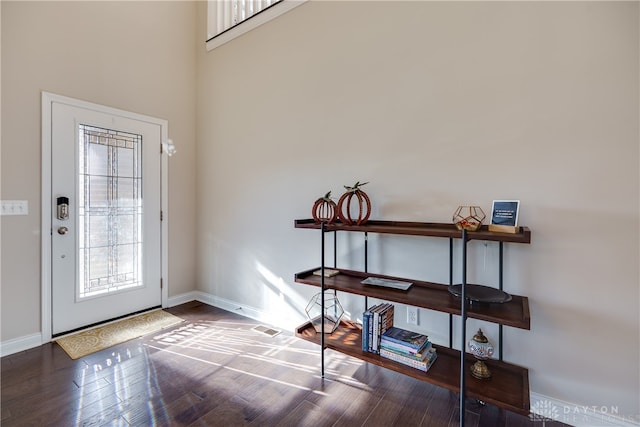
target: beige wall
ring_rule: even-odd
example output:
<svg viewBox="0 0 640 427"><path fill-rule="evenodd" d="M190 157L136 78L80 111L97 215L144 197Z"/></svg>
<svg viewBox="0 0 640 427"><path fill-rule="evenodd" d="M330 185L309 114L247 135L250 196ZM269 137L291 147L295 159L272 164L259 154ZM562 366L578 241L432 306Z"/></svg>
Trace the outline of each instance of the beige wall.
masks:
<svg viewBox="0 0 640 427"><path fill-rule="evenodd" d="M194 2L20 2L2 1L2 199L23 199L29 201L29 216L2 217L1 338L5 341L41 332L40 270L41 148L41 90L169 120L169 137L177 144L178 153L169 160L169 296L192 291L195 287L195 60L196 47L194 24L196 10Z"/></svg>
<svg viewBox="0 0 640 427"><path fill-rule="evenodd" d="M640 415L639 243L638 3L500 3L370 2L364 15L361 2L310 2L210 53L204 52L205 2L2 2L2 199L29 199L30 214L25 217L2 217L1 341L40 332L40 92L44 90L166 119L179 151L170 161L170 296L181 295L197 287L217 301L290 329L304 320L303 308L315 290L293 282L294 272L319 265L318 234L293 228L293 219L309 217L312 201L330 189L339 197L343 184L370 180L366 188L374 203L373 218L446 222L458 204L480 204L487 212L494 198L521 198L521 223L533 229L532 245L507 247L506 290L531 297L532 330L505 329L505 359L530 367L531 392L579 404L618 408L620 416ZM370 236L370 270L418 279L446 282L446 241ZM472 244L470 280L491 284L495 279L496 245ZM340 239L340 265L361 269L361 242L349 235ZM446 317L421 310L421 325L437 342L446 340ZM358 317L362 301L340 296L352 318ZM483 326L495 340L496 327L471 320L469 327Z"/></svg>
<svg viewBox="0 0 640 427"><path fill-rule="evenodd" d="M506 290L529 296L532 319L531 331L505 328L505 359L530 367L531 392L579 404L615 408L625 417L639 417L639 166L638 3L586 2L471 2L309 2L282 17L207 54L201 46L198 55L198 287L226 304L237 302L241 312L268 313L268 319L289 329L304 319L303 307L316 290L293 282L294 272L319 265L319 234L293 228L293 219L309 217L312 201L330 189L339 197L343 185L365 180L374 206L372 218L447 222L458 204L479 204L488 212L494 198L518 198L522 200L521 223L532 228L532 245L506 245ZM412 238L372 237L370 270L412 278L447 282L446 242ZM497 246L472 243L470 280L494 284ZM354 236L340 240L342 266L361 268L361 241ZM421 327L438 340L446 340L446 317L421 310ZM362 301L340 296L354 319L361 310ZM199 39L204 38L204 18L199 18ZM480 323L496 339L496 328Z"/></svg>

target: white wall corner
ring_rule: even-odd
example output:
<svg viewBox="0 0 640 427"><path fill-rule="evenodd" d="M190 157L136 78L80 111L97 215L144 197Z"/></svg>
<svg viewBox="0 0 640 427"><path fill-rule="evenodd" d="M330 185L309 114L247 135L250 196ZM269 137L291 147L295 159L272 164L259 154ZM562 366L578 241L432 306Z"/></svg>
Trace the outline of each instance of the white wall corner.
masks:
<svg viewBox="0 0 640 427"><path fill-rule="evenodd" d="M198 292L196 291L189 292L170 297L167 298L166 307L172 307L193 301L198 299Z"/></svg>
<svg viewBox="0 0 640 427"><path fill-rule="evenodd" d="M0 345L0 357L3 357L33 348L37 347L46 343L47 342L43 342L43 337L41 333L36 333L30 335L24 336L1 342Z"/></svg>
<svg viewBox="0 0 640 427"><path fill-rule="evenodd" d="M531 411L530 418L541 422L547 419L560 422L577 427L591 427L595 426L604 427L636 427L640 426L640 414L622 414L616 406L588 406L567 402L557 399L532 392L530 395Z"/></svg>

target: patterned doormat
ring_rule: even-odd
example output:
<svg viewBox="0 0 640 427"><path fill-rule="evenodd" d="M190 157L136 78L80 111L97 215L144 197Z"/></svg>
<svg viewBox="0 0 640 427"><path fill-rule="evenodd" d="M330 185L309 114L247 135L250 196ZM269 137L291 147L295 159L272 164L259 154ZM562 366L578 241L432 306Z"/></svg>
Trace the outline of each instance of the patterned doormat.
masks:
<svg viewBox="0 0 640 427"><path fill-rule="evenodd" d="M73 360L127 341L176 325L184 321L184 320L169 313L162 310L158 309L91 329L85 330L66 336L56 339L55 342L62 347L65 351Z"/></svg>

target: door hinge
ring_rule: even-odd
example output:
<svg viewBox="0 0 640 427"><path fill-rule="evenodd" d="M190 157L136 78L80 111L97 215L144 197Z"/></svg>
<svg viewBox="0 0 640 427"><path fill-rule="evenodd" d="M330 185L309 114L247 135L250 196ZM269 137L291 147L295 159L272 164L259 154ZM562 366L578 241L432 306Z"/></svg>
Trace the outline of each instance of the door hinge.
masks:
<svg viewBox="0 0 640 427"><path fill-rule="evenodd" d="M163 221L163 211L161 211L160 214L160 220Z"/></svg>
<svg viewBox="0 0 640 427"><path fill-rule="evenodd" d="M160 153L163 154L163 145L161 142L160 147Z"/></svg>
<svg viewBox="0 0 640 427"><path fill-rule="evenodd" d="M163 280L161 277L160 282L160 289L163 289Z"/></svg>

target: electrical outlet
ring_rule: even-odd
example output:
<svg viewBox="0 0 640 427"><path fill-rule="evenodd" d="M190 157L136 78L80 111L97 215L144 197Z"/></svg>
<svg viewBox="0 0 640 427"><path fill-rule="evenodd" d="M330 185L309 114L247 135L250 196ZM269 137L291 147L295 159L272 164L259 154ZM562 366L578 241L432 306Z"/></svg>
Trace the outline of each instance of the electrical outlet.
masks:
<svg viewBox="0 0 640 427"><path fill-rule="evenodd" d="M407 323L410 324L414 325L418 325L418 308L413 306L407 306Z"/></svg>

